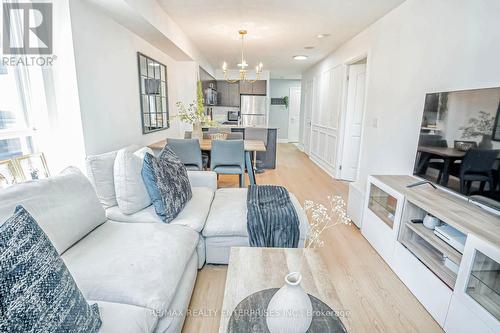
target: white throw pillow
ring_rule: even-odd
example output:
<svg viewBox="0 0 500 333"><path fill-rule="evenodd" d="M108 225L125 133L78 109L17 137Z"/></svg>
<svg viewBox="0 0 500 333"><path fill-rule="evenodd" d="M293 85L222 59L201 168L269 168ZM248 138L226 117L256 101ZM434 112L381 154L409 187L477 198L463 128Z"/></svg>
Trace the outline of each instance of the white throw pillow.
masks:
<svg viewBox="0 0 500 333"><path fill-rule="evenodd" d="M146 147L133 152L130 148L126 148L119 150L116 156L114 164L114 182L117 202L120 209L124 214L133 214L151 205L151 200L147 191L141 175L142 167L145 154L148 153L153 154L153 152L150 148Z"/></svg>
<svg viewBox="0 0 500 333"><path fill-rule="evenodd" d="M95 189L98 197L102 205L106 208L117 205L114 183L114 162L116 157L117 151L96 155L88 156L86 160L87 172L88 177Z"/></svg>

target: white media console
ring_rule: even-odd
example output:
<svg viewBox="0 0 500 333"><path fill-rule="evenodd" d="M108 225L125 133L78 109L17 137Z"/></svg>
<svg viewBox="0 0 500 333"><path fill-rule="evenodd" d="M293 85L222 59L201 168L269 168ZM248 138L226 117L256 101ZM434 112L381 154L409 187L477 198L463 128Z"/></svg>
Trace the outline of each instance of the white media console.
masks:
<svg viewBox="0 0 500 333"><path fill-rule="evenodd" d="M440 189L436 189L426 184L412 188L406 187L419 180L411 176L370 176L367 185L361 232L397 275L447 333L464 332L480 332L495 333L500 332L500 217L493 215L462 199ZM467 236L463 251L451 245L422 224L414 221L423 219L428 213Z"/></svg>

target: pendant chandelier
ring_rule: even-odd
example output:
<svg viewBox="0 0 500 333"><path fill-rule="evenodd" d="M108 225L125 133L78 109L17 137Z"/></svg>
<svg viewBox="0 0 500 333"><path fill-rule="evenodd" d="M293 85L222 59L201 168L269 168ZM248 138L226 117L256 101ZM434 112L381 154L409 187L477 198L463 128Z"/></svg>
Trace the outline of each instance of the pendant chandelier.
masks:
<svg viewBox="0 0 500 333"><path fill-rule="evenodd" d="M255 68L256 76L256 80L249 80L247 77L248 70L247 69L248 65L244 57L244 38L247 33L247 30L239 30L239 34L241 38L241 62L237 65L239 68L239 79L235 80L230 80L228 77L228 70L226 61L223 63L222 68L224 75L225 80L230 83L235 83L239 81L244 81L252 83L260 79L260 75L262 71L263 65L261 61Z"/></svg>

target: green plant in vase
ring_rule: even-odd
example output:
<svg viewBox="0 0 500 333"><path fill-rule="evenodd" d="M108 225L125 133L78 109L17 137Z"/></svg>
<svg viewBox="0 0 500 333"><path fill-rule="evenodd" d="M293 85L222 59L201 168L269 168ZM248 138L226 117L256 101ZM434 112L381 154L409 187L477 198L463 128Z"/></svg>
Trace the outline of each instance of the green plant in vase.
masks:
<svg viewBox="0 0 500 333"><path fill-rule="evenodd" d="M178 110L177 116L181 121L192 125L193 127L192 138L203 139L202 128L204 126L217 127L220 125L214 121L205 113L205 109L203 103L203 97L201 81L198 81L197 86L197 100L187 105L180 101L176 103Z"/></svg>

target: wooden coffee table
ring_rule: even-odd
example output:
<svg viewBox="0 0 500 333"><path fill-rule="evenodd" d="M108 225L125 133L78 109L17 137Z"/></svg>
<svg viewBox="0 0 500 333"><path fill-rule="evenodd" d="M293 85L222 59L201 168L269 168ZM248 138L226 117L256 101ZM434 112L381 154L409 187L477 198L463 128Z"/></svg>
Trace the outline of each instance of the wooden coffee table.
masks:
<svg viewBox="0 0 500 333"><path fill-rule="evenodd" d="M302 275L301 285L307 293L319 299L332 309L341 313L340 318L346 324L341 314L345 313L348 317L348 309L342 309L336 296L336 292L332 284L320 254L313 250L268 248L234 247L231 250L224 294L219 333L227 333L227 328L232 312L241 301L253 293L270 288L280 288L284 283L285 276L291 271L300 271Z"/></svg>

